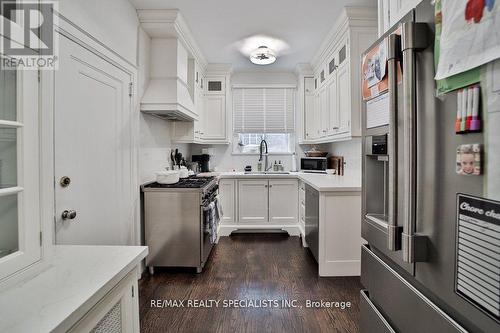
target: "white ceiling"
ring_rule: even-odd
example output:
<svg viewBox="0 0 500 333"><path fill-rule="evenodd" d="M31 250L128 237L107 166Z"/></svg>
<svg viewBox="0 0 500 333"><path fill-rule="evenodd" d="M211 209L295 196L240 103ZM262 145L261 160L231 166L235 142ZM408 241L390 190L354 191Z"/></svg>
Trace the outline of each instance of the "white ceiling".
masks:
<svg viewBox="0 0 500 333"><path fill-rule="evenodd" d="M178 9L185 18L200 48L209 63L232 63L235 71L263 70L270 71L290 71L294 69L297 63L309 62L339 15L343 7L347 5L367 5L376 6L377 0L225 0L128 0L138 9ZM262 67L251 63L239 50L242 40L257 35L263 35L278 39L290 46L287 51L280 55L274 64Z"/></svg>

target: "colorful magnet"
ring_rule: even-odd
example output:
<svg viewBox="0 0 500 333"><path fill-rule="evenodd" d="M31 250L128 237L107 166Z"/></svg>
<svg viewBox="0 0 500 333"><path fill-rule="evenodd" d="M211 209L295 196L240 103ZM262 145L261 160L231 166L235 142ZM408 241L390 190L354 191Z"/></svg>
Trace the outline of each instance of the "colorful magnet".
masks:
<svg viewBox="0 0 500 333"><path fill-rule="evenodd" d="M480 144L466 144L462 145L457 148L456 173L460 175L465 175L476 176L481 174L482 168L481 163L482 165L482 153Z"/></svg>

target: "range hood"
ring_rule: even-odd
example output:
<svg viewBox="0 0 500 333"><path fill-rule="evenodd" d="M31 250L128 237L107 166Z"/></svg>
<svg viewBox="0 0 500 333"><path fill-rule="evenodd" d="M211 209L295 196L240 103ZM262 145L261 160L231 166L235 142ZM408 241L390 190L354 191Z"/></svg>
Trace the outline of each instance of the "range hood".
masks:
<svg viewBox="0 0 500 333"><path fill-rule="evenodd" d="M141 26L151 39L150 44L149 80L146 85L145 91L141 100L140 107L142 112L155 115L167 120L186 121L198 120L198 116L194 101L194 93L195 85L194 81L195 65L205 62L191 37L189 31L182 18L177 10L161 10L157 11L145 10L139 10L138 13Z"/></svg>

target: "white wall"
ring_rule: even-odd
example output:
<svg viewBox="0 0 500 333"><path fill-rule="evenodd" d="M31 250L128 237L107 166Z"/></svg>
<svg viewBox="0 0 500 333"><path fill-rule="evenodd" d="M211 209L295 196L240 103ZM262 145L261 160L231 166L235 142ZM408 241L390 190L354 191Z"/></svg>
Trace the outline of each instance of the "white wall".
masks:
<svg viewBox="0 0 500 333"><path fill-rule="evenodd" d="M352 140L333 143L327 144L317 145L321 149L330 152L330 154L338 156L344 156L345 163L345 172L351 174L356 174L361 180L362 166L362 142L361 138L353 138Z"/></svg>
<svg viewBox="0 0 500 333"><path fill-rule="evenodd" d="M139 131L140 135L139 152L139 182L143 183L154 180L155 176L155 172L163 169L169 165L170 157L170 150L177 148L182 152L184 156L190 156L190 145L186 144L175 144L171 142L172 123L146 114L140 113L140 126ZM138 95L140 101L148 83L150 77L151 61L150 49L151 43L151 38L139 27L138 68L139 66Z"/></svg>
<svg viewBox="0 0 500 333"><path fill-rule="evenodd" d="M62 15L80 27L86 32L108 47L120 56L132 64L136 65L137 47L137 28L139 24L135 8L126 0L59 0L59 10Z"/></svg>

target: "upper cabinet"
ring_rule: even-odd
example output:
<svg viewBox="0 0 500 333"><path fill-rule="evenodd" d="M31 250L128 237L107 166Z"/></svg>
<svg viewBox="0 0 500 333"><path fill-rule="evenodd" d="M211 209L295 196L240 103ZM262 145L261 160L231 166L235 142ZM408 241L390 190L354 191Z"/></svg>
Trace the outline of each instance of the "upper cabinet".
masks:
<svg viewBox="0 0 500 333"><path fill-rule="evenodd" d="M195 105L198 118L193 122L175 121L173 125L173 140L177 143L218 144L226 144L230 143L230 130L228 117L230 117L230 102L231 98L229 89L226 89L230 81L231 66L225 65L208 65L207 71L199 74L199 82L195 94Z"/></svg>
<svg viewBox="0 0 500 333"><path fill-rule="evenodd" d="M346 7L338 20L311 62L312 76L303 66L298 68L299 82L305 81L299 88L299 110L303 126L299 134L299 143L325 143L346 140L361 135L361 100L360 88L361 84L361 54L377 39L377 9L368 7Z"/></svg>
<svg viewBox="0 0 500 333"><path fill-rule="evenodd" d="M403 17L412 9L416 7L423 0L378 0L378 17L379 15L378 26L379 36L383 35L387 31Z"/></svg>

